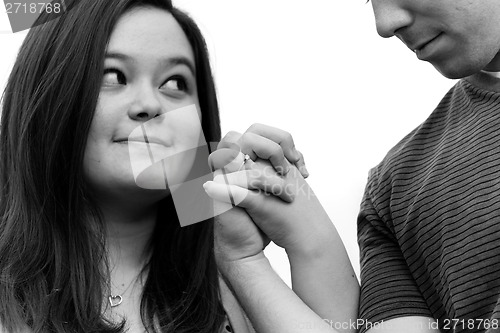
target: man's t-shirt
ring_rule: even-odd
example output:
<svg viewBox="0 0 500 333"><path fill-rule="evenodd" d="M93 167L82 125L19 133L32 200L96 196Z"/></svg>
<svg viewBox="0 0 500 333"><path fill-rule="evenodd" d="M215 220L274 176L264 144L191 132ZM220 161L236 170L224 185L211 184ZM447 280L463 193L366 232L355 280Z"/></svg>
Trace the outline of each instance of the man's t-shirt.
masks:
<svg viewBox="0 0 500 333"><path fill-rule="evenodd" d="M362 333L380 321L407 316L424 316L436 318L441 331L448 332L500 331L500 93L479 88L462 79L450 90L427 120L396 145L379 165L370 171L369 177L358 220L358 240L361 256L361 287L360 318L365 321L359 328Z"/></svg>

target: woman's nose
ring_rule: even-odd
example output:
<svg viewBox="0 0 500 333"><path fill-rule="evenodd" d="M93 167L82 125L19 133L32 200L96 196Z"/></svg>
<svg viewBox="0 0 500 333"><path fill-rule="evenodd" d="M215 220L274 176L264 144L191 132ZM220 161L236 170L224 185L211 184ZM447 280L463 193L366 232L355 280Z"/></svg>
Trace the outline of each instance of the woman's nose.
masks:
<svg viewBox="0 0 500 333"><path fill-rule="evenodd" d="M135 89L133 98L134 99L129 110L129 117L134 120L141 121L147 121L153 118L158 116L162 113L162 109L160 100L158 94L158 90L146 84L144 84L136 89Z"/></svg>
<svg viewBox="0 0 500 333"><path fill-rule="evenodd" d="M394 0L372 0L372 5L375 17L377 31L380 36L386 38L394 36L398 30L410 25L411 25L413 19L410 10L403 5L408 1ZM415 0L408 0L413 1Z"/></svg>

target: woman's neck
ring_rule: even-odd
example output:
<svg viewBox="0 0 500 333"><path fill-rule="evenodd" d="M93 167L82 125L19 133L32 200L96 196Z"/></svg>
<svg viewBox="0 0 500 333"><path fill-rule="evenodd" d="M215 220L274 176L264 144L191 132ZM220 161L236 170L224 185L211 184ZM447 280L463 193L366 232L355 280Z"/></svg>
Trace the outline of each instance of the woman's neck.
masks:
<svg viewBox="0 0 500 333"><path fill-rule="evenodd" d="M107 202L105 206L101 201L100 209L106 228L106 239L107 255L110 283L108 292L104 295L103 300L106 304L106 316L112 321L120 322L124 316L127 320L127 326L131 332L144 331L140 315L140 304L144 285L148 272L145 268L150 255L148 247L156 224L158 205L147 206L135 204L113 203Z"/></svg>
<svg viewBox="0 0 500 333"><path fill-rule="evenodd" d="M144 265L149 255L148 250L148 245L155 227L157 216L157 205L146 207L134 207L108 204L104 207L100 207L105 222L107 234L106 240L108 256L108 261L111 271L116 270L140 270Z"/></svg>

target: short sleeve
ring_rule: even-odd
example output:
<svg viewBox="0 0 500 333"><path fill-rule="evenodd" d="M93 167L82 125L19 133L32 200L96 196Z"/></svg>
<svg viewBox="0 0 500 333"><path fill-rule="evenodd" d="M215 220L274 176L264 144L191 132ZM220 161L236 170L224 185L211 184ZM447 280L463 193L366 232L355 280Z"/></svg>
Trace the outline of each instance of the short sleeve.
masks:
<svg viewBox="0 0 500 333"><path fill-rule="evenodd" d="M360 333L364 332L375 323L399 317L410 316L421 316L432 317L427 305L420 292L404 258L399 245L390 227L391 222L387 220L389 203L385 203L387 207L374 206L374 198L379 200L379 206L384 204L380 197L373 194L383 192L377 188L376 169L371 171L358 218L358 242L360 249L361 285L359 319L363 320L363 326L358 328ZM385 221L379 216L381 209L384 213Z"/></svg>

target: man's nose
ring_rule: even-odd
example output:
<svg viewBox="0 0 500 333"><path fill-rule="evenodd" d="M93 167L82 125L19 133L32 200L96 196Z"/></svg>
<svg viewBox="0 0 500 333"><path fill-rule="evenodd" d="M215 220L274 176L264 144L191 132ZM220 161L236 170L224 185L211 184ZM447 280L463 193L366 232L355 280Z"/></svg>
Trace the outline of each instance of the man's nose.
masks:
<svg viewBox="0 0 500 333"><path fill-rule="evenodd" d="M398 30L408 26L412 23L413 18L409 9L403 7L405 0L372 0L372 5L375 17L377 31L380 36L386 38L394 36ZM408 0L412 2L416 0Z"/></svg>

